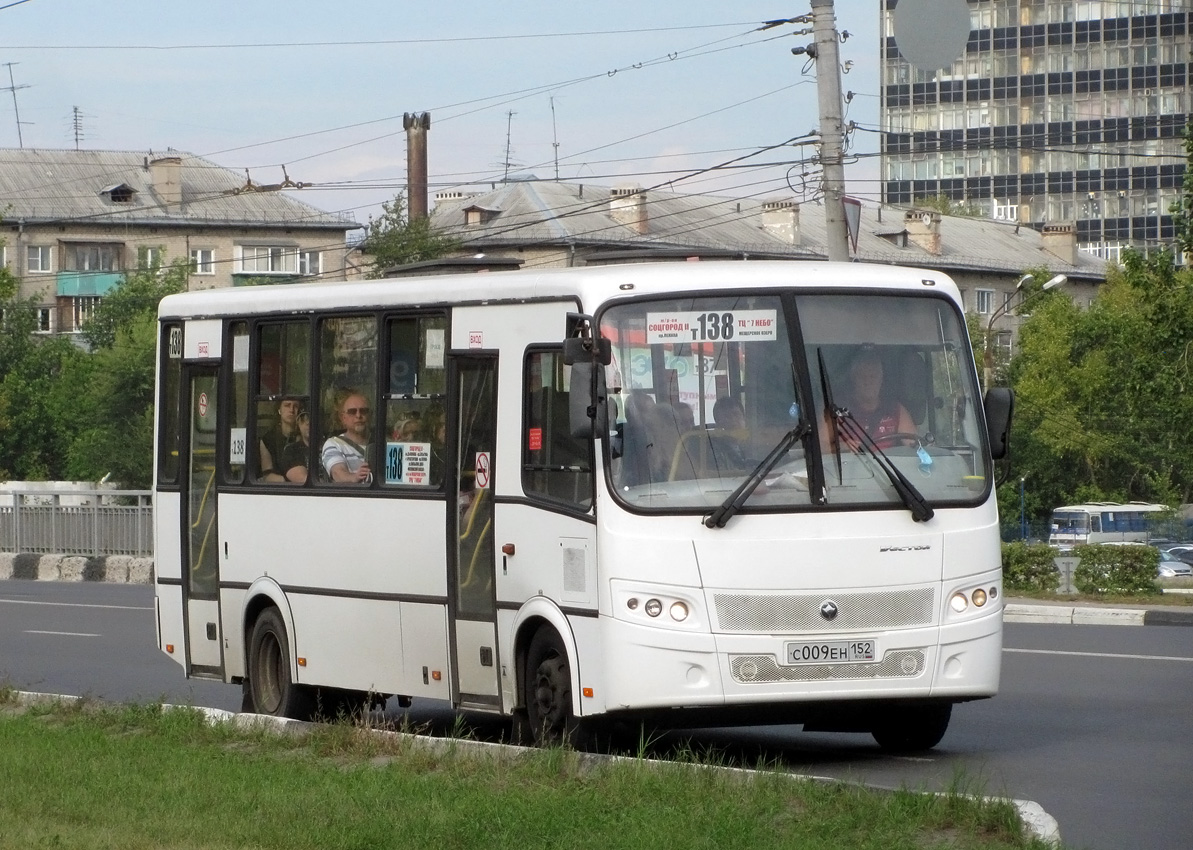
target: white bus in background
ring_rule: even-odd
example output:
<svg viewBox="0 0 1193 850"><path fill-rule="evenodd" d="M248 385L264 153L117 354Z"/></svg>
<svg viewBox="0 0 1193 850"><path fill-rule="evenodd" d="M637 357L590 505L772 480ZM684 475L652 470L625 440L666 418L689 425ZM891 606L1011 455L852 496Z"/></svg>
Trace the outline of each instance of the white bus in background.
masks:
<svg viewBox="0 0 1193 850"><path fill-rule="evenodd" d="M1121 503L1111 502L1094 502L1058 507L1052 512L1048 544L1066 551L1077 545L1117 542L1134 542L1147 543L1151 537L1151 531L1155 522L1172 514L1172 509L1165 505L1140 502Z"/></svg>
<svg viewBox="0 0 1193 850"><path fill-rule="evenodd" d="M169 296L161 302L156 436L156 600L159 646L191 676L244 684L245 710L296 717L360 708L372 699L421 697L511 716L518 737L579 743L611 721L657 722L667 726L785 722L816 730L867 731L886 749L929 749L945 734L953 704L993 696L999 686L1003 607L999 531L990 460L1005 453L1012 398L1005 389L980 397L959 292L940 272L855 264L703 262L212 290ZM851 399L851 364L863 358L880 366L886 418L879 439L863 433L863 411ZM368 462L353 484L333 481L322 466L323 446L346 429ZM295 417L305 418L307 439L292 436Z"/></svg>

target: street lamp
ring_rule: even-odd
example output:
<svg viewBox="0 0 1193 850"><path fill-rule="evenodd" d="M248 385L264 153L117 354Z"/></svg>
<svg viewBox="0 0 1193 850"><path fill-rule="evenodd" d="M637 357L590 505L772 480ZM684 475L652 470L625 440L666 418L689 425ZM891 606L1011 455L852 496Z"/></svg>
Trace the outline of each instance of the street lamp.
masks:
<svg viewBox="0 0 1193 850"><path fill-rule="evenodd" d="M1020 479L1020 501L1021 515L1020 522L1021 540L1026 540L1027 536L1027 525L1025 515L1025 475Z"/></svg>
<svg viewBox="0 0 1193 850"><path fill-rule="evenodd" d="M993 324L1011 309L1013 298L1007 298L1002 305L992 312L985 327L983 357L983 391L988 390L992 382L994 362L994 356L992 343L993 335ZM1069 279L1063 274L1058 274L1050 279L1036 292L1032 294L1018 304L1019 308L1040 294L1063 284ZM1027 282L1033 280L1034 276L1030 274L1024 274L1018 281L1012 294L1020 292Z"/></svg>

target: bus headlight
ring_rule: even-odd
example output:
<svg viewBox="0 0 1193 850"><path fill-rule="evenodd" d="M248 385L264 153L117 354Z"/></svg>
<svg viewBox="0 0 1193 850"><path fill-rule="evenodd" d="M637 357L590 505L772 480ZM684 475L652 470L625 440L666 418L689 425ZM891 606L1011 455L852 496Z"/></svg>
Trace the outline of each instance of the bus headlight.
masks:
<svg viewBox="0 0 1193 850"><path fill-rule="evenodd" d="M973 591L971 599L975 607L983 607L987 601L987 594L985 590L979 588Z"/></svg>
<svg viewBox="0 0 1193 850"><path fill-rule="evenodd" d="M651 598L645 603L644 610L647 615L653 618L659 616L662 610L662 602L656 598Z"/></svg>
<svg viewBox="0 0 1193 850"><path fill-rule="evenodd" d="M957 613L962 613L968 608L969 602L964 593L957 592L952 595L949 603L952 610Z"/></svg>
<svg viewBox="0 0 1193 850"><path fill-rule="evenodd" d="M680 622L684 621L688 616L689 613L687 605L681 601L675 601L670 608L670 614L673 620Z"/></svg>

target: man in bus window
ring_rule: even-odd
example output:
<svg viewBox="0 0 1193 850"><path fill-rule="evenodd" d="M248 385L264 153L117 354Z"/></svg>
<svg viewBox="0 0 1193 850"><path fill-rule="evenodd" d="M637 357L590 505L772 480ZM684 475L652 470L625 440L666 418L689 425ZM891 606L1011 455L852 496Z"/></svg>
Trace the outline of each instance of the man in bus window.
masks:
<svg viewBox="0 0 1193 850"><path fill-rule="evenodd" d="M327 439L322 447L321 458L324 469L332 482L362 484L371 483L372 476L368 461L369 456L370 422L371 410L365 397L356 391L345 395L337 407L337 416L343 432Z"/></svg>
<svg viewBox="0 0 1193 850"><path fill-rule="evenodd" d="M283 453L289 444L300 439L297 418L302 402L298 397L288 396L279 400L277 408L277 420L269 429L260 434L259 443L260 471L259 480L275 482L283 481L285 469L281 467Z"/></svg>

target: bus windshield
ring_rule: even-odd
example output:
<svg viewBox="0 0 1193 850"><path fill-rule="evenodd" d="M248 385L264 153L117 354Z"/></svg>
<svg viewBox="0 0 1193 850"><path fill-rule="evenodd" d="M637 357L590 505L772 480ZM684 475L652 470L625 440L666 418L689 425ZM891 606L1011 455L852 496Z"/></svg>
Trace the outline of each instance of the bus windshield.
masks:
<svg viewBox="0 0 1193 850"><path fill-rule="evenodd" d="M701 511L721 505L795 428L801 434L751 489L744 509L790 509L840 505L896 508L908 505L907 488L932 505L975 504L984 499L989 480L971 354L962 319L952 303L945 298L878 294L780 294L774 292L635 301L613 305L600 316L601 334L613 343L613 361L606 376L610 391L609 471L617 496L636 510Z"/></svg>

